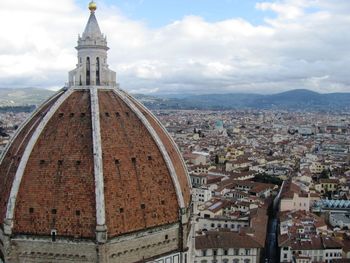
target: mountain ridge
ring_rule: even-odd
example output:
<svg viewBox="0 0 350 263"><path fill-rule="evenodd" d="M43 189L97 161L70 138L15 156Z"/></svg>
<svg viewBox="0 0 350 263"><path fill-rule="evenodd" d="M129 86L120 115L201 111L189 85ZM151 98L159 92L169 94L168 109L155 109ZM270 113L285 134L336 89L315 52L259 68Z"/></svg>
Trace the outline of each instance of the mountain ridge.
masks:
<svg viewBox="0 0 350 263"><path fill-rule="evenodd" d="M152 109L163 109L167 108L182 109L203 109L218 110L241 109L271 109L294 110L350 110L350 93L327 93L323 94L313 91L305 89L296 89L274 94L259 94L237 93L215 94L211 94L191 95L182 99L178 99L158 100L154 96L155 100L151 103L148 96L148 100L144 101L141 95L139 98L146 106Z"/></svg>
<svg viewBox="0 0 350 263"><path fill-rule="evenodd" d="M188 109L211 110L249 109L270 109L293 110L350 110L350 93L327 93L323 94L313 91L305 89L296 89L274 94L260 94L238 93L214 94L184 95L178 98L164 96L139 94L132 94L145 105L151 109ZM2 88L0 91L0 107L24 106L33 105L37 106L54 93L54 91L37 88L24 88L20 89Z"/></svg>
<svg viewBox="0 0 350 263"><path fill-rule="evenodd" d="M49 90L45 89L35 88L27 87L29 88L0 88L0 107L26 106L33 105L37 106L43 102L44 100L48 98L56 92Z"/></svg>

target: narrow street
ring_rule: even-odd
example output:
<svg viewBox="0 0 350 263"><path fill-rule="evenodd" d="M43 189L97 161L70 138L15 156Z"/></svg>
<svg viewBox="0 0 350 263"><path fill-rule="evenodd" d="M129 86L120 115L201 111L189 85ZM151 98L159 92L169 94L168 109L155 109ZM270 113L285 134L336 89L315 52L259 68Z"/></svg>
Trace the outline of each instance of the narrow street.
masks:
<svg viewBox="0 0 350 263"><path fill-rule="evenodd" d="M279 261L277 250L278 250L277 243L277 218L275 217L275 213L273 213L272 217L269 218L268 229L267 239L266 243L265 258L265 262L274 263L280 262Z"/></svg>
<svg viewBox="0 0 350 263"><path fill-rule="evenodd" d="M267 263L275 263L279 262L278 244L277 240L278 224L277 218L278 206L281 193L281 190L275 198L272 205L271 205L269 213L269 217L267 233L264 262ZM283 183L280 189L282 189L284 185L284 181Z"/></svg>

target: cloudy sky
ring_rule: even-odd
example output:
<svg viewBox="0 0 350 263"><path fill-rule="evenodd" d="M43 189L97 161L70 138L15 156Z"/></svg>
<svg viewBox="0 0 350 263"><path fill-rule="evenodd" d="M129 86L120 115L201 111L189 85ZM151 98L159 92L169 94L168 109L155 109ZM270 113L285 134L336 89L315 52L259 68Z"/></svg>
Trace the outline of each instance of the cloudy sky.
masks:
<svg viewBox="0 0 350 263"><path fill-rule="evenodd" d="M97 16L101 29L108 36L110 68L117 72L118 80L122 88L132 92L147 93L197 93L239 92L272 93L299 88L305 88L321 92L350 92L350 0L344 0L189 0L98 0ZM0 43L0 87L38 87L55 89L63 86L67 79L67 72L75 67L77 61L75 48L78 34L83 31L89 15L87 8L88 1L78 0L62 0L58 1L38 0L1 0L0 19L1 26Z"/></svg>

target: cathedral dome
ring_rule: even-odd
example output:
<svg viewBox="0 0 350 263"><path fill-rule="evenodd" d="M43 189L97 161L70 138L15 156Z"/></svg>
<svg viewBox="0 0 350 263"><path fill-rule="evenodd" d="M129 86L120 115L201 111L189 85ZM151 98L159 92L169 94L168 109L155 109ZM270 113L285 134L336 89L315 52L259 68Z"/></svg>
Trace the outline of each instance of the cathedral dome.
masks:
<svg viewBox="0 0 350 263"><path fill-rule="evenodd" d="M109 238L147 228L178 222L181 209L189 206L190 198L189 182L183 161L173 141L159 122L147 109L126 93L117 89L96 89L93 93L90 88L71 88L61 91L41 106L19 131L9 146L0 166L0 174L1 184L0 223L4 223L5 218L13 219L13 233L40 235L50 235L52 229L57 230L57 235L71 237L95 238L97 216L105 217L105 222ZM96 209L105 209L101 213Z"/></svg>
<svg viewBox="0 0 350 263"><path fill-rule="evenodd" d="M47 262L50 248L58 259L49 262L65 262L62 258L74 256L74 262L134 262L174 251L178 252L185 251L191 201L189 176L179 150L173 140L154 115L134 98L115 84L115 73L109 70L106 61L106 47L98 44L94 46L85 45L85 39L79 39L78 57L80 61L76 69L70 73L70 85L58 92L39 107L36 111L20 128L4 152L0 161L0 256L7 262L23 262L15 259L21 255L32 262ZM93 24L94 32L100 32L93 12L88 22ZM93 244L104 244L104 254L98 249ZM41 246L33 246L33 240L42 242ZM60 246L54 247L52 242L59 242ZM86 31L92 26L88 24Z"/></svg>

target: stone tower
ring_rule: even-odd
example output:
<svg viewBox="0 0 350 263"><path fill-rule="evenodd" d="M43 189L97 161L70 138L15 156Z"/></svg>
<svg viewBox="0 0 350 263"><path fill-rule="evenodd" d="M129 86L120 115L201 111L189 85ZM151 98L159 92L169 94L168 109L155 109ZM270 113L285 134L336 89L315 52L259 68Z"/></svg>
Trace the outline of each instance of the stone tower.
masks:
<svg viewBox="0 0 350 263"><path fill-rule="evenodd" d="M189 177L184 162L176 145L165 129L151 112L126 92L117 87L115 73L107 68L107 43L99 28L95 15L96 4L92 2L89 7L91 14L83 35L78 40L78 63L76 69L69 73L69 85L44 102L20 128L6 148L0 160L0 259L7 263L30 262L101 262L105 263L152 262L189 263L189 248L191 241L190 232L191 190Z"/></svg>

